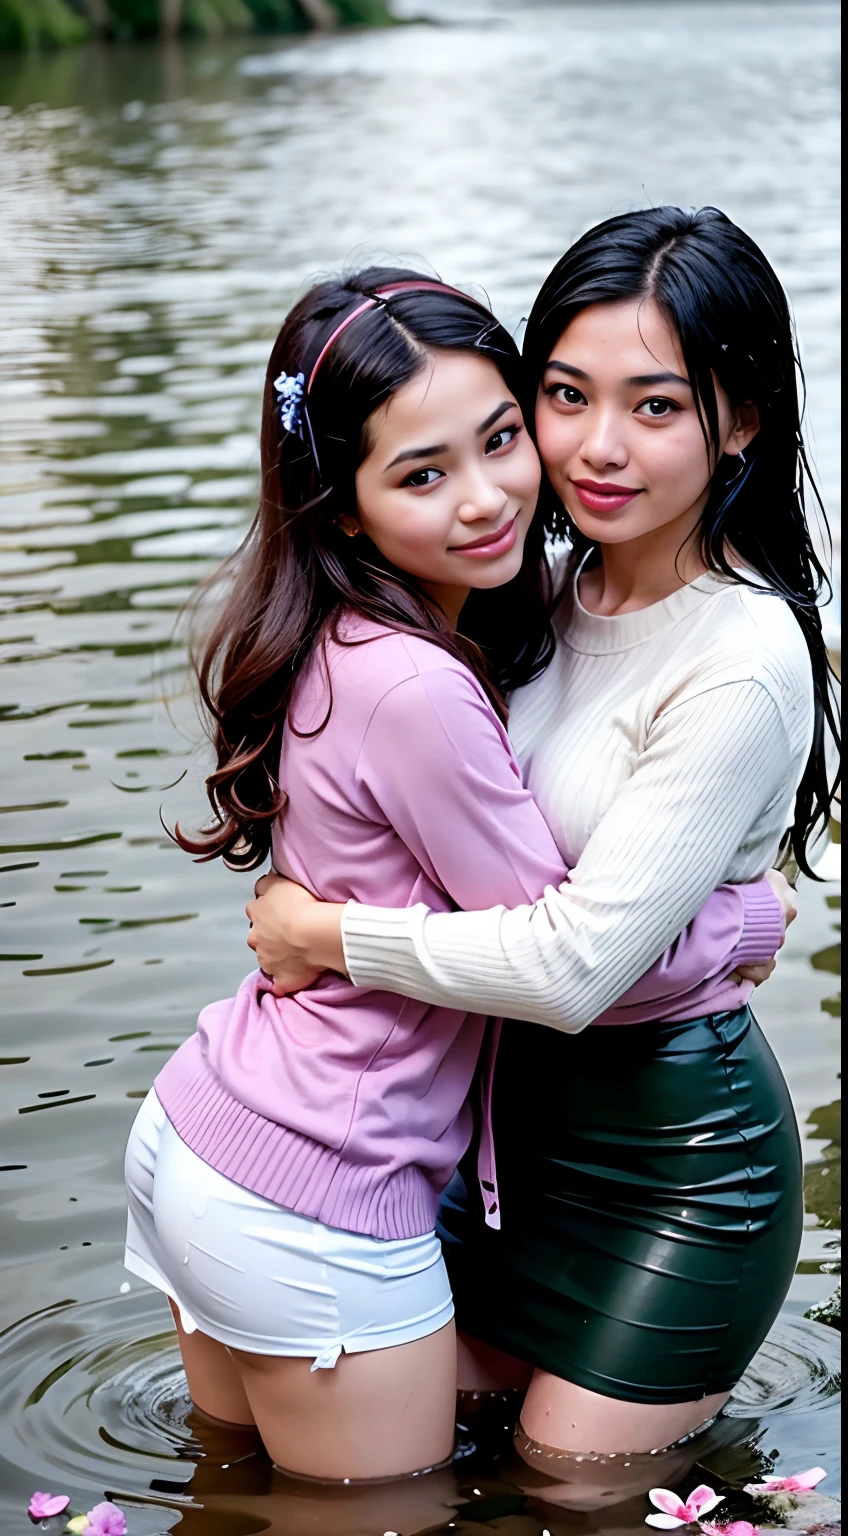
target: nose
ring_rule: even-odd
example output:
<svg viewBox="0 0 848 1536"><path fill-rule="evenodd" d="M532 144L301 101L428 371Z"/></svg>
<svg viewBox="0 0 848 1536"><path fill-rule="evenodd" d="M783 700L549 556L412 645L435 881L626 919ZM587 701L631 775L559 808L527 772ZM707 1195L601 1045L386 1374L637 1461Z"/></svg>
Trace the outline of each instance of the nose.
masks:
<svg viewBox="0 0 848 1536"><path fill-rule="evenodd" d="M509 501L508 495L484 469L481 467L469 475L461 491L461 499L457 514L462 523L472 523L479 520L493 520L502 514Z"/></svg>
<svg viewBox="0 0 848 1536"><path fill-rule="evenodd" d="M585 434L581 449L581 457L596 470L621 469L628 463L629 455L620 427L618 414L609 410L599 409L585 413Z"/></svg>

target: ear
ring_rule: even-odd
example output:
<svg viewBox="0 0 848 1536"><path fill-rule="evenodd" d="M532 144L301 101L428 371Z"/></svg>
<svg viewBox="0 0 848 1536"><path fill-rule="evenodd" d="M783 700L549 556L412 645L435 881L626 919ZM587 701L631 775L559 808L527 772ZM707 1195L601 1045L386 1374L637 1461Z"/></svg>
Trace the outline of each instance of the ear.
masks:
<svg viewBox="0 0 848 1536"><path fill-rule="evenodd" d="M335 521L335 526L349 538L354 538L360 535L362 531L360 524L354 515L347 513L343 513Z"/></svg>
<svg viewBox="0 0 848 1536"><path fill-rule="evenodd" d="M757 435L760 429L760 416L758 407L752 402L747 402L737 409L733 425L724 451L727 456L737 456L745 450Z"/></svg>

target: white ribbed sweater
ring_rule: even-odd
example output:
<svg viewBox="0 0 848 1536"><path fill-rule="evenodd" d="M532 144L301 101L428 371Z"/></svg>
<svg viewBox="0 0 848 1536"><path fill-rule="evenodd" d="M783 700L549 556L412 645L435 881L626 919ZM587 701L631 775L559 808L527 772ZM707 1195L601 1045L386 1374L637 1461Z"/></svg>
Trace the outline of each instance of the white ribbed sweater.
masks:
<svg viewBox="0 0 848 1536"><path fill-rule="evenodd" d="M401 911L349 903L342 922L345 953L351 977L358 986L386 989L434 1004L526 1020L574 1032L598 1018L641 977L692 920L717 885L757 880L774 863L813 740L813 696L810 660L799 626L787 604L772 596L707 576L647 609L611 618L589 613L575 598L548 671L512 699L509 730L526 779L572 872L570 881L532 906L437 915L420 906Z"/></svg>

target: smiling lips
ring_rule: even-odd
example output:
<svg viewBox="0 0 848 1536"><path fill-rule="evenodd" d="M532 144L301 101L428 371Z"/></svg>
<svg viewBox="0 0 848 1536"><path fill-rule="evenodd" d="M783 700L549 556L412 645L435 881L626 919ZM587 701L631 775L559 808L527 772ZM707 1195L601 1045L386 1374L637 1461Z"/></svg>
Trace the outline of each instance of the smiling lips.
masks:
<svg viewBox="0 0 848 1536"><path fill-rule="evenodd" d="M581 502L591 511L605 513L620 511L643 492L639 490L610 483L600 483L588 480L575 481L571 481Z"/></svg>
<svg viewBox="0 0 848 1536"><path fill-rule="evenodd" d="M497 531L488 533L477 540L454 548L451 552L471 558L482 559L495 558L507 553L514 547L517 539L517 516Z"/></svg>

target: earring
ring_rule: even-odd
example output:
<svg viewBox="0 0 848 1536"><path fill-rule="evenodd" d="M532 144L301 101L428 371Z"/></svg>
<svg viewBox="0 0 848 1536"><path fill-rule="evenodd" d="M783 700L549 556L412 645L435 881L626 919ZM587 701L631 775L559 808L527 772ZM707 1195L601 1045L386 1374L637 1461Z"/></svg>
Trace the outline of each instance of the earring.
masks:
<svg viewBox="0 0 848 1536"><path fill-rule="evenodd" d="M734 483L743 477L747 469L747 464L744 451L740 451L738 456L739 460L739 468L737 472L728 482L729 485Z"/></svg>
<svg viewBox="0 0 848 1536"><path fill-rule="evenodd" d="M360 535L361 530L357 524L348 515L344 514L335 520L335 526L341 530L347 538L355 538Z"/></svg>

